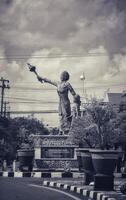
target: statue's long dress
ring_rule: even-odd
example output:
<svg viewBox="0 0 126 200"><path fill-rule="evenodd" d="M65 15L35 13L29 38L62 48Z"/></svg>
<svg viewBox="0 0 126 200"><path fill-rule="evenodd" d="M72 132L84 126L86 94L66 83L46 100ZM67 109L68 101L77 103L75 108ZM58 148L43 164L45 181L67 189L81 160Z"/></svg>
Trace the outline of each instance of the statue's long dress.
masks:
<svg viewBox="0 0 126 200"><path fill-rule="evenodd" d="M60 123L60 127L61 131L66 132L68 132L70 128L71 124L72 117L71 114L71 110L70 101L68 97L68 92L70 91L73 96L75 95L75 92L69 82L60 82L62 83L58 83L57 87L57 91L59 96L59 109Z"/></svg>
<svg viewBox="0 0 126 200"><path fill-rule="evenodd" d="M45 78L43 80L46 82L51 84L57 87L57 90L59 98L59 109L60 125L60 130L64 132L68 132L70 128L71 124L72 117L71 114L71 110L70 101L68 97L68 92L70 91L73 96L76 95L76 94L70 83L68 82L62 81L64 82L59 82L57 83Z"/></svg>

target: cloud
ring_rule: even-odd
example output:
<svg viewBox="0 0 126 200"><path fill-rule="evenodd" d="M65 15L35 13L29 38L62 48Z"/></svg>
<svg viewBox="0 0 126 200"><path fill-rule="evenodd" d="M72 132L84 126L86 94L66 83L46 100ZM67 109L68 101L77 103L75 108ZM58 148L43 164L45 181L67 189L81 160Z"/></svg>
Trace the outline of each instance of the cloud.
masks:
<svg viewBox="0 0 126 200"><path fill-rule="evenodd" d="M125 64L126 54L123 55L119 54L115 54L112 58L107 51L103 46L99 46L98 48L92 49L89 52L92 56L81 57L77 57L73 58L62 57L63 53L60 49L50 49L50 51L46 49L35 52L32 56L33 56L27 61L36 66L38 73L42 76L47 77L53 80L59 80L60 74L63 70L67 70L71 75L71 82L76 86L74 87L78 87L81 85L80 76L84 71L86 78L87 82L95 82L101 84L105 82L107 83L108 82L112 83L120 82L125 83L125 76L123 75L125 71ZM59 53L60 53L61 57L61 58L53 59L49 59L45 58L36 60L33 57L39 55L44 55L48 57L48 56L52 55L52 52ZM31 74L24 76L26 80ZM98 53L101 53L101 56L97 56ZM96 55L94 54L94 57L93 54L94 53L96 53Z"/></svg>
<svg viewBox="0 0 126 200"><path fill-rule="evenodd" d="M48 48L48 49L57 47L62 49L65 52L83 52L100 46L104 46L109 52L113 51L117 51L125 45L124 41L124 37L126 28L125 22L126 16L125 10L118 10L116 2L112 0L106 3L102 0L96 0L92 1L82 0L77 1L75 0L64 0L63 2L59 0L51 1L50 0L44 1L39 0L36 2L33 0L28 0L22 3L22 0L13 0L11 4L4 4L4 9L5 11L0 14L1 27L0 31L1 35L1 42L5 48L6 54L27 54L35 53L34 52L44 48Z"/></svg>
<svg viewBox="0 0 126 200"><path fill-rule="evenodd" d="M29 62L35 65L39 74L54 80L59 80L59 75L63 70L67 70L71 75L70 81L75 88L79 88L82 87L82 83L79 77L84 71L86 78L85 83L87 87L92 87L96 85L121 83L125 83L125 77L126 71L125 67L126 59L126 41L125 37L126 33L126 0L109 0L111 1L103 0L63 0L65 1L57 0L36 0L38 1L30 0L25 1L21 0L1 0L0 3L0 76L7 78L13 83L23 85L30 84L35 87L48 87L50 86L40 85L33 73L29 73L26 63ZM64 57L52 59L43 58L36 59L35 56L45 55L46 56L55 55L58 54L62 55L69 54L77 55L79 54L84 55L84 57ZM31 98L35 97L33 93L28 92L26 95ZM36 94L35 99L43 98L42 94ZM85 56L88 53L97 54L97 56ZM49 98L49 93L45 94L44 98ZM56 93L51 96L55 98ZM13 59L8 59L10 55ZM18 91L19 94L23 95L24 94ZM104 53L106 55L99 56ZM77 92L81 92L79 89Z"/></svg>

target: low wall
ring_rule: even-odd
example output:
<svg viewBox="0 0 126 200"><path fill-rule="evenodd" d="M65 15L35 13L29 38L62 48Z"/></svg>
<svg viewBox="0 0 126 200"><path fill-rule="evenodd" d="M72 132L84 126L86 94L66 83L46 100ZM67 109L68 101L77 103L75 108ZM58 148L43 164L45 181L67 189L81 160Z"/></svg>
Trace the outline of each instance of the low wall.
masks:
<svg viewBox="0 0 126 200"><path fill-rule="evenodd" d="M78 168L78 164L76 154L76 150L77 146L70 141L68 140L68 136L58 135L38 135L34 136L35 155L35 160L36 168L39 169L43 170L43 169L56 171L57 170L62 169L60 170L65 170L67 171L68 169L73 170L77 170Z"/></svg>

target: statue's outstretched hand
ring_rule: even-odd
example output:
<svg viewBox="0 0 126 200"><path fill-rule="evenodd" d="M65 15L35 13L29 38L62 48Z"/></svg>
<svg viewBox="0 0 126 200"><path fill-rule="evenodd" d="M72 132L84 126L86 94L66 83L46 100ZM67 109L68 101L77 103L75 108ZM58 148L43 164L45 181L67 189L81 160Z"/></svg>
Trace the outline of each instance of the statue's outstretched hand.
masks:
<svg viewBox="0 0 126 200"><path fill-rule="evenodd" d="M39 76L37 76L38 81L43 82L43 79Z"/></svg>

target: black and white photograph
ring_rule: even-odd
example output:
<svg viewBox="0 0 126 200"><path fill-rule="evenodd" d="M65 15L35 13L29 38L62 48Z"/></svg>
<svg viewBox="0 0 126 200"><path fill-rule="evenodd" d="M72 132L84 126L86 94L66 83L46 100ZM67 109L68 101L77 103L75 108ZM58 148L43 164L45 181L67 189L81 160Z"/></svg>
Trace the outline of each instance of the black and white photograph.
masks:
<svg viewBox="0 0 126 200"><path fill-rule="evenodd" d="M126 0L11 0L0 0L0 200L126 200Z"/></svg>

